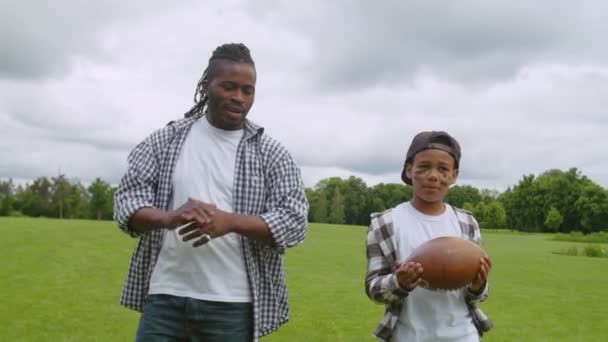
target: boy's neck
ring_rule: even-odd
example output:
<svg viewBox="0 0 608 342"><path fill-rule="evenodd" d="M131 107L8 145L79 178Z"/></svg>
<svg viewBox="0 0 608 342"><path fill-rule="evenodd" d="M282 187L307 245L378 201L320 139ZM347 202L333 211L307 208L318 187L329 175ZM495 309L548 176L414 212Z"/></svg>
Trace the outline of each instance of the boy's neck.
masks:
<svg viewBox="0 0 608 342"><path fill-rule="evenodd" d="M424 214L429 215L435 216L443 214L445 210L445 204L442 202L428 202L414 196L411 202L413 207L420 212Z"/></svg>

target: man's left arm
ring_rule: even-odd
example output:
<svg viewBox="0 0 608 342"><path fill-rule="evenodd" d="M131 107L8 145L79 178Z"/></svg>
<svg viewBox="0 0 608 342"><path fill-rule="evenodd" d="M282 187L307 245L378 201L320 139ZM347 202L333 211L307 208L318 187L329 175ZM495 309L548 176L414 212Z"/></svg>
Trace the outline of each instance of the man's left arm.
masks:
<svg viewBox="0 0 608 342"><path fill-rule="evenodd" d="M303 242L307 231L308 221L308 204L305 193L300 170L295 163L289 154L285 153L269 171L267 180L269 183L264 213L258 216L267 226L272 242L270 246L280 253L284 252L286 248L295 246Z"/></svg>

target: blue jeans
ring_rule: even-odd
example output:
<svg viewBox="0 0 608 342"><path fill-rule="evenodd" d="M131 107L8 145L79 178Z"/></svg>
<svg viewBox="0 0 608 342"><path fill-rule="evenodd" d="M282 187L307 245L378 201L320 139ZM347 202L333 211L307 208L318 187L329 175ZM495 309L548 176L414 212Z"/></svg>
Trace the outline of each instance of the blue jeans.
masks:
<svg viewBox="0 0 608 342"><path fill-rule="evenodd" d="M137 342L183 341L200 342L249 342L253 340L253 316L251 303L237 303L208 301L162 294L154 294L147 297L140 320L135 340Z"/></svg>

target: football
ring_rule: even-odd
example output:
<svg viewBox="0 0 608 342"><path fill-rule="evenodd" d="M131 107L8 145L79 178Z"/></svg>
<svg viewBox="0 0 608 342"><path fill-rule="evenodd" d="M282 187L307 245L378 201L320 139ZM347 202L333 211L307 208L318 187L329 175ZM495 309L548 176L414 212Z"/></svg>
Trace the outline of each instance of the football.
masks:
<svg viewBox="0 0 608 342"><path fill-rule="evenodd" d="M480 270L480 258L487 255L483 249L475 243L461 238L453 237L440 237L428 241L422 244L412 252L406 261L412 261L420 263L423 268L423 272L421 286L434 290L449 290L461 288L469 284L473 281Z"/></svg>

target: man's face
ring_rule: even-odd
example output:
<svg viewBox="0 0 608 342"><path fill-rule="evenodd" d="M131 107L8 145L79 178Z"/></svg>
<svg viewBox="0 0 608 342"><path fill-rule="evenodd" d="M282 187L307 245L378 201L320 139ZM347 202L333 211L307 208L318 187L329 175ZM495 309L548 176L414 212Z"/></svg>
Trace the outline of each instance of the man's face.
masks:
<svg viewBox="0 0 608 342"><path fill-rule="evenodd" d="M208 97L208 120L215 127L226 130L236 130L242 128L247 114L254 102L255 92L256 73L254 68L251 64L230 61L228 60L215 61L213 66L214 70L210 71L211 79L203 83L203 88L205 93Z"/></svg>
<svg viewBox="0 0 608 342"><path fill-rule="evenodd" d="M425 202L430 203L442 202L448 191L450 186L455 183L458 175L458 169L455 168L455 161L452 155L442 150L434 149L428 149L420 152L415 155L412 162L406 165L406 174L412 181L414 192L414 196Z"/></svg>

